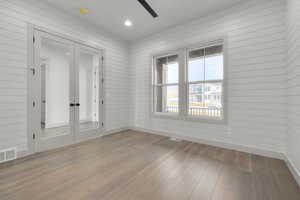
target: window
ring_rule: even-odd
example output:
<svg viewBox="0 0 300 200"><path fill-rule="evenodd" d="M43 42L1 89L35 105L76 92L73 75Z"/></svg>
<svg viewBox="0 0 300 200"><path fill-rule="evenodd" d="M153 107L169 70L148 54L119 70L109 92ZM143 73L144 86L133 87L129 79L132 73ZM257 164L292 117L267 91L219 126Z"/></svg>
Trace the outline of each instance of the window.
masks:
<svg viewBox="0 0 300 200"><path fill-rule="evenodd" d="M155 112L166 113L171 113L175 114L179 112L178 107L179 109L179 70L178 55L168 55L166 56L160 57L156 59L155 70L154 83L155 103L154 101L155 108Z"/></svg>
<svg viewBox="0 0 300 200"><path fill-rule="evenodd" d="M198 49L188 50L188 62L187 66L188 76L188 115L193 116L204 116L210 118L221 118L223 110L222 100L223 66L223 45L216 45L212 46Z"/></svg>
<svg viewBox="0 0 300 200"><path fill-rule="evenodd" d="M152 84L153 88L153 105L152 110L155 115L179 116L182 118L209 119L223 121L224 119L224 67L223 44L223 40L205 45L190 49L189 48L183 49L174 54L161 55L153 58L153 80ZM187 62L179 62L179 58L181 58Z"/></svg>

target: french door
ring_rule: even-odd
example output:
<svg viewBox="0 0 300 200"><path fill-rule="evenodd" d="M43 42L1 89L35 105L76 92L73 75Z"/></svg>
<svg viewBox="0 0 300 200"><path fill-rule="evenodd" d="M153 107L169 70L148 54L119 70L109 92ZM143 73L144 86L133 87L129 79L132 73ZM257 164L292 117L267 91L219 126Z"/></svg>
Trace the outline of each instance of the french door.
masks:
<svg viewBox="0 0 300 200"><path fill-rule="evenodd" d="M35 132L35 141L36 151L42 151L82 141L99 136L102 129L102 90L102 58L102 51L76 42L62 37L41 31L35 30L34 33L35 40L34 45L34 62L35 62L33 79L32 81L34 112L32 121Z"/></svg>

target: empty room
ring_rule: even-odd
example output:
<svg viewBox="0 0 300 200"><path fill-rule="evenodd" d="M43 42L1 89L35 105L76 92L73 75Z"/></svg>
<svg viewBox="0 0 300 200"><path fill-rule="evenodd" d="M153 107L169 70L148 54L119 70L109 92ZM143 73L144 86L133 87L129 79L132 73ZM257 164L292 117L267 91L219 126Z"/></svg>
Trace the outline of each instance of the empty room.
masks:
<svg viewBox="0 0 300 200"><path fill-rule="evenodd" d="M300 200L300 0L75 0L0 0L0 200Z"/></svg>

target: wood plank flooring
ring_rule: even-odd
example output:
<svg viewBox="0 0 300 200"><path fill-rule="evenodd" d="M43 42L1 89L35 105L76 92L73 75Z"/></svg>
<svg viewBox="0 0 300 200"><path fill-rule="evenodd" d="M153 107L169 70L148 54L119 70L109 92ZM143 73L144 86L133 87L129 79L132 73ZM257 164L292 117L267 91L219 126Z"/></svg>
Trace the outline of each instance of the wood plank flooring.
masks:
<svg viewBox="0 0 300 200"><path fill-rule="evenodd" d="M179 142L170 141L165 137L131 131L127 131L75 145L39 154L11 163L0 165L0 200L134 200L300 200L300 189L283 161L264 157L185 141Z"/></svg>

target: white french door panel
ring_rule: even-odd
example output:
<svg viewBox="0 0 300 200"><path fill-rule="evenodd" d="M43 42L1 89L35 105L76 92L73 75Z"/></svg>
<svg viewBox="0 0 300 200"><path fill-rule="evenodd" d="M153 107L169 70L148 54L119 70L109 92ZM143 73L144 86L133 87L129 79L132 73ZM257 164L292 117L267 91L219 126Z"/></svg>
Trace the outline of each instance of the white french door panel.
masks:
<svg viewBox="0 0 300 200"><path fill-rule="evenodd" d="M33 131L35 134L35 151L39 152L82 141L99 136L101 135L103 114L102 109L102 93L103 89L102 82L102 50L95 49L47 32L36 30L34 32L35 41L34 46L34 75L32 78L32 97L34 105L32 123Z"/></svg>
<svg viewBox="0 0 300 200"><path fill-rule="evenodd" d="M96 137L101 133L102 123L102 80L102 54L101 50L96 49L82 45L77 44L75 50L75 60L76 72L75 79L75 97L78 107L76 110L75 121L75 137L77 141L80 141Z"/></svg>
<svg viewBox="0 0 300 200"><path fill-rule="evenodd" d="M72 42L59 37L54 36L44 32L35 31L35 49L34 53L35 61L35 74L33 82L35 105L35 117L34 124L37 142L36 147L38 152L72 143L74 136L74 116L75 108L70 106L74 100L75 91L73 86L74 84L74 62L74 50Z"/></svg>

